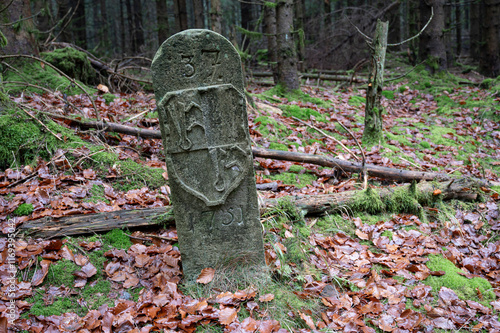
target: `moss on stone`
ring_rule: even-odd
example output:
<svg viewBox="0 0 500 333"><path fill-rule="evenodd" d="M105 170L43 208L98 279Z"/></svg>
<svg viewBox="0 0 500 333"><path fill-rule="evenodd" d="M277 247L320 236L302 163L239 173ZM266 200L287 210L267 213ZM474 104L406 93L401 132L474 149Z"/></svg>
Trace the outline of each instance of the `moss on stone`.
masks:
<svg viewBox="0 0 500 333"><path fill-rule="evenodd" d="M429 260L425 265L432 271L444 271L446 275L438 276L430 276L423 281L425 284L431 286L436 294L443 287L444 287L454 290L458 297L463 300L473 300L481 303L486 306L490 307L489 302L494 301L496 297L492 286L485 278L475 277L471 279L459 274L459 272L465 273L453 264L452 262L441 255L429 255ZM483 300L479 300L477 289L482 293Z"/></svg>

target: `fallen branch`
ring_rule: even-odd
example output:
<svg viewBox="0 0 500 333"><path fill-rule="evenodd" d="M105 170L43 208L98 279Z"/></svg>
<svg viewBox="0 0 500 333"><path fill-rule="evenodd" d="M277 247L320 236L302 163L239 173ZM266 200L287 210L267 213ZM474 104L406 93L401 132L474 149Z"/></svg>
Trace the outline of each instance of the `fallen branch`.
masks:
<svg viewBox="0 0 500 333"><path fill-rule="evenodd" d="M21 230L26 232L29 236L48 238L103 232L118 228L134 228L159 225L174 225L174 218L171 206L158 208L108 212L102 213L70 216L59 218L46 217L39 219L25 222L20 226ZM289 197L292 203L299 209L304 211L308 215L320 215L342 211L346 210L363 210L365 207L360 207L355 198L366 194L366 191L346 191L340 193L294 197ZM437 198L436 190L441 191L438 198L443 200L456 199L467 201L477 200L478 194L473 192L474 180L463 180L459 181L432 183L423 182L416 185L417 197L422 201L413 208L417 211L421 205L428 204L429 198ZM372 188L368 191L373 191L371 195L378 195L382 202L389 202L395 193L407 192L411 197L411 185L405 185L378 189L376 193ZM271 212L278 203L278 199L265 199L261 207L261 213ZM382 212L386 207L381 207Z"/></svg>
<svg viewBox="0 0 500 333"><path fill-rule="evenodd" d="M29 236L48 238L59 237L74 235L89 234L97 232L103 232L118 228L132 228L158 225L157 218L161 217L161 222L169 223L173 223L173 215L168 214L172 207L160 207L156 208L133 210L128 210L100 213L68 216L60 218L46 217L39 219L25 222L20 227L21 231L26 231Z"/></svg>
<svg viewBox="0 0 500 333"><path fill-rule="evenodd" d="M332 157L295 152L273 150L256 147L252 147L252 152L254 157L269 158L274 159L313 164L333 168L337 168L345 172L362 173L364 169L362 163L353 162L332 158ZM424 180L429 181L435 180L440 181L446 181L457 177L442 173L405 170L366 164L366 171L369 176L382 178L390 180L407 182ZM137 128L114 123L106 123L94 121L83 121L59 115L43 112L53 118L65 119L73 125L82 128L94 128L106 131L116 132L146 138L162 139L161 131ZM477 182L488 183L476 179Z"/></svg>
<svg viewBox="0 0 500 333"><path fill-rule="evenodd" d="M351 76L343 75L329 75L320 73L314 74L316 73L298 73L301 78L313 79L317 79L329 81L342 81L360 83L368 83L367 79L363 78L351 78ZM270 72L255 72L250 76L257 77L272 77L273 74Z"/></svg>

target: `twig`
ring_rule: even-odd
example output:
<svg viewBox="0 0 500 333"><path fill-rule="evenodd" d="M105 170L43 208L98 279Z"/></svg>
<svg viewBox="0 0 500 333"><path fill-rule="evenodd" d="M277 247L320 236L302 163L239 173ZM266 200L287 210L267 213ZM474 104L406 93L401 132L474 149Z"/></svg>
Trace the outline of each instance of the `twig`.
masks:
<svg viewBox="0 0 500 333"><path fill-rule="evenodd" d="M359 161L360 159L348 148L337 139L334 137L329 135L323 131L313 125L309 124L306 122L296 117L292 116L293 119L302 123L309 127L314 129L322 134L327 137L333 140L349 153L356 159Z"/></svg>
<svg viewBox="0 0 500 333"><path fill-rule="evenodd" d="M152 110L147 110L145 111L144 111L126 120L126 121L130 121L141 116L146 113ZM154 110L153 111L154 113Z"/></svg>
<svg viewBox="0 0 500 333"><path fill-rule="evenodd" d="M42 12L40 10L39 12L31 16L24 18L20 18L19 20L12 22L1 24L0 25L1 26L11 26L20 22L24 21L29 20L37 16Z"/></svg>
<svg viewBox="0 0 500 333"><path fill-rule="evenodd" d="M166 237L150 234L144 234L144 236L149 237L155 238L163 240L172 241L176 239L172 238Z"/></svg>
<svg viewBox="0 0 500 333"><path fill-rule="evenodd" d="M29 116L35 120L39 123L49 132L60 141L64 141L59 137L44 124L38 119L34 116L29 113L25 108L32 109L32 108L22 104L18 103L19 107Z"/></svg>
<svg viewBox="0 0 500 333"><path fill-rule="evenodd" d="M403 160L412 165L421 170L422 170L424 169L420 166L400 156L397 157L402 160Z"/></svg>
<svg viewBox="0 0 500 333"><path fill-rule="evenodd" d="M387 47L392 46L399 46L408 42L418 37L427 27L430 23L432 19L434 14L433 9L433 7L431 7L431 15L427 23L426 24L417 35L415 35L401 42L393 44L387 44Z"/></svg>
<svg viewBox="0 0 500 333"><path fill-rule="evenodd" d="M50 67L63 76L69 80L79 88L83 91L84 94L88 97L92 104L95 110L96 115L96 119L100 121L100 117L99 112L96 106L94 101L86 90L74 79L70 77L63 72L59 69L50 63L40 58L28 55L16 54L18 55L4 55L0 56L0 59L17 58L21 57L22 58L26 58L34 60L41 62Z"/></svg>
<svg viewBox="0 0 500 333"><path fill-rule="evenodd" d="M145 83L150 84L152 84L152 81L144 80L132 77L116 72L110 72L111 75L114 75L122 77L133 81Z"/></svg>
<svg viewBox="0 0 500 333"><path fill-rule="evenodd" d="M388 82L394 81L402 78L406 76L416 69L416 67L417 67L425 62L425 60L420 63L416 65L410 70L404 74L396 77L394 78L388 79L384 79L384 84Z"/></svg>
<svg viewBox="0 0 500 333"><path fill-rule="evenodd" d="M367 185L367 176L366 161L366 157L363 149L356 137L353 134L341 121L337 121L342 127L345 131L346 130L355 141L362 154L362 167L363 183L363 187L366 191Z"/></svg>
<svg viewBox="0 0 500 333"><path fill-rule="evenodd" d="M364 37L367 43L371 44L373 40L373 39L362 32L346 15L345 17L347 20L358 32L360 34Z"/></svg>
<svg viewBox="0 0 500 333"><path fill-rule="evenodd" d="M0 9L0 13L1 13L8 9L13 2L15 0L11 0L4 8Z"/></svg>

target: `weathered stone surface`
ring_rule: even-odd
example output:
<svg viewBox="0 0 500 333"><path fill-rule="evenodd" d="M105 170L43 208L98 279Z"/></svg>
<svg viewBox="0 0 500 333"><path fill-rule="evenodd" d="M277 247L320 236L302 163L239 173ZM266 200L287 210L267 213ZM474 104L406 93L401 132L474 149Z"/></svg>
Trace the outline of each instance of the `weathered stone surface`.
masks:
<svg viewBox="0 0 500 333"><path fill-rule="evenodd" d="M216 268L226 263L238 261L253 265L264 265L263 244L248 127L241 66L239 55L230 42L220 35L209 30L187 30L174 35L164 42L156 54L152 66L153 78L171 190L184 274L190 280L196 278L204 267Z"/></svg>

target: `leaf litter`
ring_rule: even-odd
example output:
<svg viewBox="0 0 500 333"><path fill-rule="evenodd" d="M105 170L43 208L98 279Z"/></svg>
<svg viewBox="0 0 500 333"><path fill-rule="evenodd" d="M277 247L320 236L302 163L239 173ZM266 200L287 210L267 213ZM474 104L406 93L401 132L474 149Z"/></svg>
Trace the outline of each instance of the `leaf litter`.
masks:
<svg viewBox="0 0 500 333"><path fill-rule="evenodd" d="M324 329L347 332L431 332L438 329L500 332L498 317L500 290L500 241L496 235L500 227L497 192L485 189L487 200L472 211L456 210L453 223L446 228L436 222L423 223L416 215L397 214L374 224L365 223L359 218L343 214L356 228L352 235L340 232L326 234L313 228L307 238L307 265L321 273L301 275L299 269L283 259L287 243L297 235L298 225L275 226L266 232L274 238L274 245L266 244L266 262L277 275L286 264L290 266L292 280L303 287L294 293L304 299L317 299L322 304L318 314L306 309L290 309L289 316L302 320L301 333ZM168 237L151 238L139 231L134 233L133 245L126 250L114 248L105 252L102 270L91 263L90 256L102 248L101 241L83 241L70 248L67 240L18 239L15 243L17 268L20 272L13 295L18 311L13 329L34 332L150 332L160 330L194 332L199 325L220 325L225 332L284 332L288 330L270 315L266 307L276 301L276 295L252 289L219 292L210 298L194 298L181 292L178 285L182 279L180 252L177 247L175 230L168 230ZM461 105L452 116L440 114L434 95L394 85L396 99L382 101L388 112L384 117L389 146L376 146L366 153L368 163L392 167L454 173L498 181L495 160L485 169L484 158L499 159L499 124L481 116L481 110L476 107L467 108L465 100L490 97L489 92L475 88L458 88L444 94ZM0 227L5 235L9 231L8 218L23 202L33 205L32 214L11 218L15 225L46 216L54 217L170 205L168 185L154 191L146 187L124 191L113 189L112 180L119 176L119 170L109 168L104 182L94 169L77 165L68 172L68 153L77 158L88 158L91 152L83 146L72 151L61 151L57 160L50 164L40 160L37 166L0 171ZM330 103L331 107L277 97L281 102L273 107L289 105L316 111L328 121L322 122L311 116L305 121L326 132L336 136L357 155L361 153L354 140L336 126L338 120L352 130L357 140L362 140L362 107L350 104L350 99L357 94L350 90L335 93L306 86L303 91L314 97ZM339 192L356 188L356 179L342 179L338 172L306 163L302 172L312 173L316 179L302 187L271 179L270 175L288 172L296 163L257 158L256 183L277 182L277 190L261 192L267 198L297 195ZM269 137L259 132L260 124L255 122L256 114L249 114L249 129L254 143L267 147L273 142L283 144L291 151L328 155L348 160L354 158L340 149L335 142L281 112L259 111L286 127L286 135ZM74 313L45 316L26 315L32 305L25 301L41 289L46 305L52 304L57 297L74 294L86 286L95 284L100 278L110 281L116 296L112 306L104 304L81 315ZM78 130L83 139L98 143L104 140L124 159L129 158L143 165L165 168L163 150L160 140L138 138L129 135L104 133L101 137ZM101 118L142 128L159 129L157 117L140 117L130 120L134 114L155 109L152 94L117 94L118 98L108 104L99 96L96 101ZM442 285L437 291L425 283L431 277L442 277L450 274L442 270L432 270L426 265L431 255L440 255L461 269L458 274L468 278L480 277L491 283L491 290L473 290L477 300L460 298L454 290ZM62 260L76 264L74 284L69 286L44 286L51 266ZM52 95L24 95L16 100L38 110L65 113L66 106ZM2 294L0 301L0 312L6 315L8 303L8 243L6 238L0 238ZM84 95L67 97L89 116L96 115L90 102ZM210 284L216 271L210 269L200 273L197 283ZM104 187L103 199L96 202L88 200L95 185ZM431 125L446 126L448 130L430 139ZM142 287L136 301L126 297L125 290ZM463 146L478 148L462 156ZM278 131L271 122L265 128L272 133ZM400 151L401 158L392 158L390 151ZM260 94L263 88L251 87L251 93ZM482 232L485 225L489 225L490 232ZM1 320L0 324L3 329L7 321Z"/></svg>

